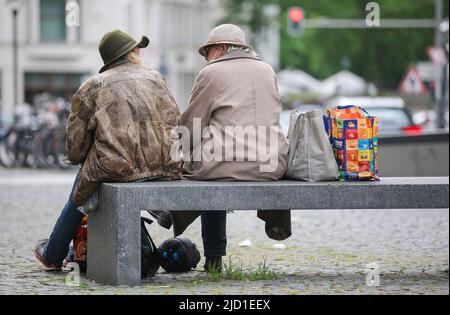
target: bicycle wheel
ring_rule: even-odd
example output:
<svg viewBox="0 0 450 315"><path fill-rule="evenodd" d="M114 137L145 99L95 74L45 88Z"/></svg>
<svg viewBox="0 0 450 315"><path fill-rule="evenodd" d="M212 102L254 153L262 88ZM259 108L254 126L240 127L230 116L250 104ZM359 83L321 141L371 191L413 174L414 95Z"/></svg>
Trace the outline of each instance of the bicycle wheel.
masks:
<svg viewBox="0 0 450 315"><path fill-rule="evenodd" d="M32 143L32 147L31 151L34 158L34 163L35 167L42 168L47 168L48 164L44 150L45 143L47 137L50 132L50 130L46 128L41 128L43 129L38 130L35 135Z"/></svg>
<svg viewBox="0 0 450 315"><path fill-rule="evenodd" d="M19 158L18 160L20 164L18 165L25 167L35 167L35 158L33 154L33 146L35 131L31 130L32 129L28 129L23 132L19 142L18 144L19 152Z"/></svg>

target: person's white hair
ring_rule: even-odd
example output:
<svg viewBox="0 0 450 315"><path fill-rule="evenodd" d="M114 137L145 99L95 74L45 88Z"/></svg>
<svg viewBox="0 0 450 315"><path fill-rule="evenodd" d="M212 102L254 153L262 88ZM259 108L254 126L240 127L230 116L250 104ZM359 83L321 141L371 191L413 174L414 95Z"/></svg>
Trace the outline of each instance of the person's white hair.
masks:
<svg viewBox="0 0 450 315"><path fill-rule="evenodd" d="M227 53L234 50L239 50L237 49L243 50L248 53L251 53L254 57L258 57L257 53L250 48L248 47L239 46L235 45L227 45L227 49L226 51Z"/></svg>
<svg viewBox="0 0 450 315"><path fill-rule="evenodd" d="M141 64L141 59L138 51L134 50L132 50L123 57L124 59L128 61L132 64Z"/></svg>

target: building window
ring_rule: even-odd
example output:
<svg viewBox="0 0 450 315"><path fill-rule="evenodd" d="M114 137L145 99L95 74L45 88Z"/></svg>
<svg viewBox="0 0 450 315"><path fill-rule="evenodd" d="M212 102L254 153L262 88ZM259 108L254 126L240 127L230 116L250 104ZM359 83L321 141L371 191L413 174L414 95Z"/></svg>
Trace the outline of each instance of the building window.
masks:
<svg viewBox="0 0 450 315"><path fill-rule="evenodd" d="M57 97L62 97L68 101L70 101L73 95L77 90L81 84L86 74L78 73L25 73L25 101L30 104L33 104L33 99L35 95L45 92Z"/></svg>
<svg viewBox="0 0 450 315"><path fill-rule="evenodd" d="M40 0L40 35L41 41L48 42L60 42L66 40L65 6L66 0Z"/></svg>

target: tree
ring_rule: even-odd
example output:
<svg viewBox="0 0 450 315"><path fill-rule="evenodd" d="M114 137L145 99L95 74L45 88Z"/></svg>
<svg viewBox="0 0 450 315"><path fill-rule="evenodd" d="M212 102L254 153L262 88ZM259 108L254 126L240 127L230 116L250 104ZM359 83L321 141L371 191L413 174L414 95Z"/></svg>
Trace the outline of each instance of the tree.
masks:
<svg viewBox="0 0 450 315"><path fill-rule="evenodd" d="M219 24L224 23L231 23L239 25L243 25L249 28L252 33L251 44L255 46L254 40L255 36L261 29L263 27L268 24L268 20L264 12L264 7L270 4L276 4L277 1L273 0L228 0L224 2L224 7L227 14L225 18L221 20Z"/></svg>

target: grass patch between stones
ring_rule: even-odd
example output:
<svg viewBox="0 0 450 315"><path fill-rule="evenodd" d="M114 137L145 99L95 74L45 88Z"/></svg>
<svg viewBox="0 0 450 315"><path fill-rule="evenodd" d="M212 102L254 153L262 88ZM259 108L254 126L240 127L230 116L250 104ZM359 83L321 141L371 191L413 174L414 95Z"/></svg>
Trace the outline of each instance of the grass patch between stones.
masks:
<svg viewBox="0 0 450 315"><path fill-rule="evenodd" d="M216 282L224 280L241 281L254 281L275 280L280 279L283 275L273 269L271 265L267 263L266 259L260 262L255 265L249 265L246 269L242 262L237 263L230 257L227 263L224 263L222 267L222 273L218 270L213 270L209 275L210 280Z"/></svg>

